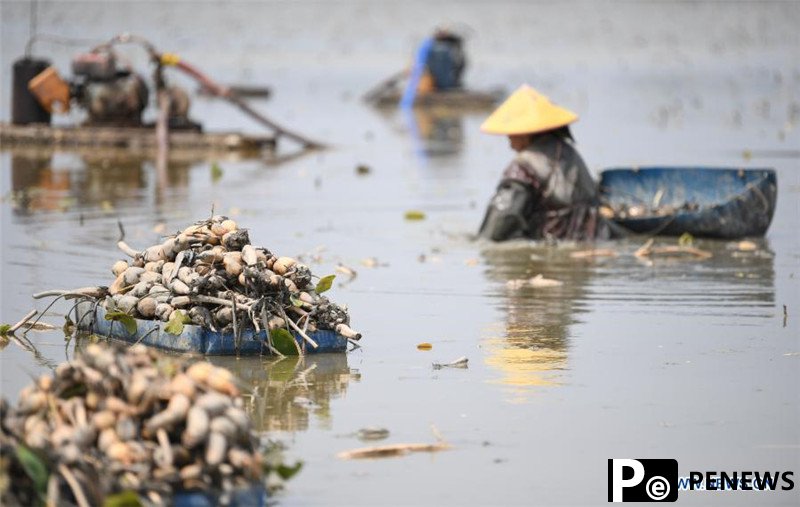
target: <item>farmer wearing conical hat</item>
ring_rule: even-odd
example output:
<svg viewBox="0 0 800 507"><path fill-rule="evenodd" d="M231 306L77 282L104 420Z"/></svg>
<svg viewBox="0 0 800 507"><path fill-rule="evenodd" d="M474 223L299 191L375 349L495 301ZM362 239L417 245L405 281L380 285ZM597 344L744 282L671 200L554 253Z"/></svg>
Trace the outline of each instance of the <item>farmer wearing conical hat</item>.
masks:
<svg viewBox="0 0 800 507"><path fill-rule="evenodd" d="M593 239L599 236L609 236L608 225L597 215L598 193L597 187L575 147L569 125L578 119L577 114L554 104L546 97L527 85L523 85L492 113L481 127L482 132L508 136L511 148L518 153L504 172L502 179L488 208L479 235L497 242L517 238L542 239Z"/></svg>

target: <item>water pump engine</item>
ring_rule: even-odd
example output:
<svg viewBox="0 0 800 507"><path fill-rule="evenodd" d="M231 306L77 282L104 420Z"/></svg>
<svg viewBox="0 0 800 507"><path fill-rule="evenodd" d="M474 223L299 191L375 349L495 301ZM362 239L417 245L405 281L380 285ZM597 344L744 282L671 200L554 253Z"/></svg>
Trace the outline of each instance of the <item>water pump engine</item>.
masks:
<svg viewBox="0 0 800 507"><path fill-rule="evenodd" d="M73 84L74 99L88 112L90 124L109 124L127 126L141 126L141 116L148 102L148 91L144 78L127 69L118 69L114 55L109 52L95 52L77 55L72 62L72 71L76 78Z"/></svg>

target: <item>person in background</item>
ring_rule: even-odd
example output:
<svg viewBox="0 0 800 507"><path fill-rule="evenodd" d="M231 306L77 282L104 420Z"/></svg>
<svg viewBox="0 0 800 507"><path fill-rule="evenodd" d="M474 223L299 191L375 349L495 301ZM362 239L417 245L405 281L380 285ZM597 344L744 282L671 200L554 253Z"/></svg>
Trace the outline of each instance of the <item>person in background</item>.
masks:
<svg viewBox="0 0 800 507"><path fill-rule="evenodd" d="M598 214L599 199L597 186L577 150L568 126L578 119L577 114L554 104L546 97L527 85L523 85L492 113L481 126L482 132L508 136L511 148L518 153L505 170L496 192L489 205L478 236L495 241L503 241L516 238L588 240L607 238L616 235L612 225Z"/></svg>
<svg viewBox="0 0 800 507"><path fill-rule="evenodd" d="M466 66L466 59L463 47L463 37L443 27L435 29L434 36L430 39L425 62L425 70L419 82L417 90L420 94L429 93L435 91L444 91L462 88L462 76Z"/></svg>

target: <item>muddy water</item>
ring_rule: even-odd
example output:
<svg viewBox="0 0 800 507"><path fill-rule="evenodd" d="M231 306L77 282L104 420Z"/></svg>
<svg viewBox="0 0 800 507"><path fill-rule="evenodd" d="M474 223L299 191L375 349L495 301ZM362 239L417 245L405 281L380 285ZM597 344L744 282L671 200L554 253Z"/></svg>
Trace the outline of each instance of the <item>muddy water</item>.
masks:
<svg viewBox="0 0 800 507"><path fill-rule="evenodd" d="M280 164L235 159L171 161L167 188L157 188L153 161L91 153L2 151L0 158L2 244L0 322L12 322L31 308L45 308L28 297L36 291L108 282L120 220L132 245L145 245L216 208L250 228L252 240L281 254L303 256L317 274L333 273L340 262L358 272L352 280L341 274L331 296L350 306L354 325L365 334L362 348L346 356L272 362L250 359L218 359L253 387L252 412L261 428L288 444L287 456L307 463L279 500L285 505L430 505L593 504L606 502L606 459L613 457L676 458L682 475L692 470L800 470L800 296L798 289L800 63L797 3L585 4L314 3L218 4L40 3L39 27L45 34L101 40L126 29L149 37L162 49L176 51L224 81L272 85L274 98L254 105L277 119L332 144L333 149ZM614 165L683 164L775 167L779 182L778 208L771 229L754 252L739 252L726 242L700 241L715 257L703 262L642 263L631 255L641 241L611 244L618 257L589 261L570 258L575 248L520 244L493 247L469 241L509 153L504 140L478 134L482 113L444 116L379 113L359 104L358 95L405 63L416 42L439 20L471 30L469 84L512 88L526 80L582 115L573 132L592 171ZM2 394L13 399L20 387L71 351L60 332L29 334L40 355L36 357L12 343L0 353ZM431 425L455 448L447 452L371 462L340 462L335 453L363 445L354 434L367 425L389 428L387 443L435 441ZM28 34L28 5L2 2L2 69L21 53ZM681 502L699 504L798 504L798 489L775 493L681 493ZM257 127L223 104L197 99L192 112L212 129ZM560 288L511 290L506 282L539 274L565 282ZM44 41L34 47L66 72L73 48ZM468 356L469 369L432 369L431 364ZM8 73L3 72L1 118L9 118ZM406 222L405 210L425 211L425 221ZM48 321L58 324L67 307L59 304ZM355 174L358 163L373 169L366 177ZM212 161L223 167L222 178L213 178ZM415 349L422 340L434 344L428 353Z"/></svg>

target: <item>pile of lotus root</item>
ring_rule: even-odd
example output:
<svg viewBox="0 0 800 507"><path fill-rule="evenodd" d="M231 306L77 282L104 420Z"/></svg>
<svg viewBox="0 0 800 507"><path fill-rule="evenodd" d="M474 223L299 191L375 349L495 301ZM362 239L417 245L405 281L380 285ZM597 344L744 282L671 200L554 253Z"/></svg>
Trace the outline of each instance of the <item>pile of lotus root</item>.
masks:
<svg viewBox="0 0 800 507"><path fill-rule="evenodd" d="M180 311L185 321L215 331L238 334L248 328L258 332L283 328L298 334L310 342L308 334L318 329L330 329L351 340L358 340L362 336L350 328L347 308L338 305L319 293L330 287L333 276L316 279L308 267L289 257L278 257L266 248L251 245L247 229L239 228L235 222L222 216L216 216L197 222L159 243L138 252L121 240L117 246L131 258L116 262L112 268L115 279L106 291L92 295L108 296L100 303L108 310L121 311L133 317L170 322Z"/></svg>
<svg viewBox="0 0 800 507"><path fill-rule="evenodd" d="M134 492L143 500L160 505L175 492L186 490L232 491L263 479L263 465L249 416L244 409L237 382L229 371L202 361L191 365L158 354L140 344L124 349L91 344L73 361L60 364L51 375L44 375L21 391L16 406L9 406L4 399L0 401L0 476L0 505L38 505L46 495L49 505L103 505L103 498L124 491Z"/></svg>

